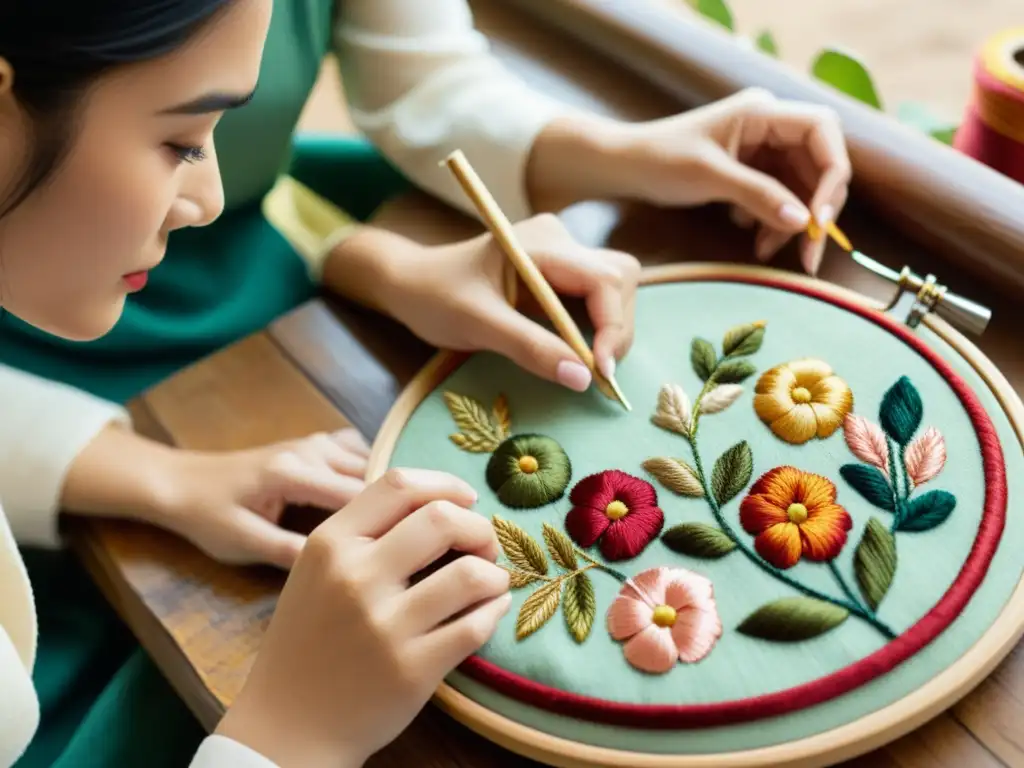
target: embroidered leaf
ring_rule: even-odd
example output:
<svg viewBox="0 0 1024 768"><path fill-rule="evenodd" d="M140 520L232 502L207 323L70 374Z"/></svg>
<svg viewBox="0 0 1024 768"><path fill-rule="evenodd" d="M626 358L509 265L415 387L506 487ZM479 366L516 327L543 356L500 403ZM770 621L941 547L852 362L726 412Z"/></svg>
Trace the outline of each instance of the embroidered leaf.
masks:
<svg viewBox="0 0 1024 768"><path fill-rule="evenodd" d="M884 524L872 516L867 524L862 538L854 554L854 569L857 581L861 591L872 610L876 610L891 586L897 567L897 556L895 540Z"/></svg>
<svg viewBox="0 0 1024 768"><path fill-rule="evenodd" d="M704 497L703 488L695 470L682 459L655 457L647 460L643 463L643 467L663 485L670 490L680 495L691 497Z"/></svg>
<svg viewBox="0 0 1024 768"><path fill-rule="evenodd" d="M725 384L741 382L756 372L756 367L748 361L744 360L731 360L723 363L719 366L715 372L715 378L716 382Z"/></svg>
<svg viewBox="0 0 1024 768"><path fill-rule="evenodd" d="M907 377L903 375L898 382L884 394L880 408L880 419L882 427L888 435L901 445L907 445L920 425L923 415L923 403L917 390Z"/></svg>
<svg viewBox="0 0 1024 768"><path fill-rule="evenodd" d="M690 428L691 408L689 399L681 386L673 384L667 384L662 386L659 392L656 414L652 418L652 422L656 425L670 431L687 436Z"/></svg>
<svg viewBox="0 0 1024 768"><path fill-rule="evenodd" d="M753 468L751 449L745 440L728 449L718 458L713 469L711 485L716 499L719 505L724 505L742 491L750 481Z"/></svg>
<svg viewBox="0 0 1024 768"><path fill-rule="evenodd" d="M840 468L840 473L844 480L856 490L869 502L877 507L892 512L895 508L893 493L886 477L877 467L860 464L847 464Z"/></svg>
<svg viewBox="0 0 1024 768"><path fill-rule="evenodd" d="M703 396L700 402L700 409L703 414L712 414L719 413L725 410L735 402L744 391L742 386L735 384L720 384L709 391Z"/></svg>
<svg viewBox="0 0 1024 768"><path fill-rule="evenodd" d="M765 321L759 321L733 327L727 330L723 338L723 354L727 356L741 356L753 354L760 349L765 331Z"/></svg>
<svg viewBox="0 0 1024 768"><path fill-rule="evenodd" d="M906 451L905 464L910 481L917 487L932 479L940 473L946 463L946 450L944 438L936 428L930 427L921 435L910 444Z"/></svg>
<svg viewBox="0 0 1024 768"><path fill-rule="evenodd" d="M899 523L897 530L913 532L920 532L933 529L945 521L956 507L956 498L950 492L939 490L934 490L925 493L909 501L904 517Z"/></svg>
<svg viewBox="0 0 1024 768"><path fill-rule="evenodd" d="M567 570L572 571L578 569L578 564L572 541L566 535L547 523L543 523L543 535L552 558L558 565Z"/></svg>
<svg viewBox="0 0 1024 768"><path fill-rule="evenodd" d="M855 456L868 464L878 468L888 480L889 474L889 448L885 434L879 426L858 415L848 414L844 421L844 434L847 445Z"/></svg>
<svg viewBox="0 0 1024 768"><path fill-rule="evenodd" d="M516 636L518 640L522 640L536 631L554 615L558 608L561 596L561 581L552 581L539 588L528 597L521 606L516 623Z"/></svg>
<svg viewBox="0 0 1024 768"><path fill-rule="evenodd" d="M831 603L803 596L794 596L780 599L763 605L745 619L737 628L740 633L757 638L781 642L796 642L813 638L828 632L841 624L850 615L847 610Z"/></svg>
<svg viewBox="0 0 1024 768"><path fill-rule="evenodd" d="M582 643L588 636L595 620L597 609L596 597L591 581L586 573L582 572L567 580L563 601L563 611L569 631L578 643Z"/></svg>
<svg viewBox="0 0 1024 768"><path fill-rule="evenodd" d="M498 395L492 408L493 422L496 427L496 435L502 442L509 437L511 433L511 418L506 395L502 393Z"/></svg>
<svg viewBox="0 0 1024 768"><path fill-rule="evenodd" d="M465 450L480 452L494 451L502 441L500 428L496 426L484 406L473 398L446 391L443 395L445 403L462 434L450 436L454 443Z"/></svg>
<svg viewBox="0 0 1024 768"><path fill-rule="evenodd" d="M694 338L691 347L691 362L695 372L704 382L709 379L717 364L717 355L712 345L706 340L699 338Z"/></svg>
<svg viewBox="0 0 1024 768"><path fill-rule="evenodd" d="M542 548L537 543L528 533L518 526L495 515L492 519L492 524L495 530L499 543L506 556L513 565L522 570L545 576L548 572L548 564Z"/></svg>
<svg viewBox="0 0 1024 768"><path fill-rule="evenodd" d="M736 548L736 543L720 529L711 525L700 523L684 523L668 529L662 536L662 540L668 548L678 553L698 558L715 559L725 556Z"/></svg>
<svg viewBox="0 0 1024 768"><path fill-rule="evenodd" d="M541 578L536 574L518 570L518 569L501 566L509 573L510 581L510 588L515 589L522 588L537 581Z"/></svg>

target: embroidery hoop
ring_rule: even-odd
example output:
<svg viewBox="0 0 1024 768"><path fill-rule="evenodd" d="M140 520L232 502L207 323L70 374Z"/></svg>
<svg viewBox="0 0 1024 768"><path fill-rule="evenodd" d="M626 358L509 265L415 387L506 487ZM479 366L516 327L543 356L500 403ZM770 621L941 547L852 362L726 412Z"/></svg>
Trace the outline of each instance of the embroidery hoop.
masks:
<svg viewBox="0 0 1024 768"><path fill-rule="evenodd" d="M1024 635L1024 576L1000 614L973 646L939 674L901 699L834 729L787 743L741 751L682 755L652 754L598 747L552 735L518 723L475 701L445 682L435 693L434 702L461 723L499 745L527 757L564 768L703 768L773 766L817 766L846 760L886 744L911 731L952 706L991 673ZM879 312L891 311L897 302L873 302L855 291L801 275L763 267L710 264L676 264L644 269L640 285L721 280L765 280L780 288L790 287ZM471 355L443 351L434 357L403 390L384 422L373 447L366 478L371 481L385 473L401 433L420 403ZM1024 405L1001 373L976 346L944 320L930 312L916 312L904 323L912 329L922 323L950 346L984 381L1005 413L1019 441L1024 448Z"/></svg>

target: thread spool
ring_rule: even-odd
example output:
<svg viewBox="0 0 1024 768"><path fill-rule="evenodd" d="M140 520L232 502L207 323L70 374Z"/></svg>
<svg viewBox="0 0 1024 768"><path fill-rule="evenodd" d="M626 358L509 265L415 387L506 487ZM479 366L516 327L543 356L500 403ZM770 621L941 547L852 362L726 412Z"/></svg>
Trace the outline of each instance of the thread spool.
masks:
<svg viewBox="0 0 1024 768"><path fill-rule="evenodd" d="M986 42L976 57L974 67L974 86L972 100L966 109L963 123L957 132L954 141L955 148L1011 178L1024 184L1024 26L999 33Z"/></svg>

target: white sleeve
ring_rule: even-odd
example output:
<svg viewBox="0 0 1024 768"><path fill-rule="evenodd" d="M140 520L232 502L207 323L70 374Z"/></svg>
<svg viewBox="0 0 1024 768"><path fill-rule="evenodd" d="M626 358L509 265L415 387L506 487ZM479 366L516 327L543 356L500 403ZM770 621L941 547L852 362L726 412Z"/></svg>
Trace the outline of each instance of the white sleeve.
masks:
<svg viewBox="0 0 1024 768"><path fill-rule="evenodd" d="M60 543L57 523L61 493L68 470L80 452L112 420L130 425L130 417L124 408L71 387L34 376L0 364L0 401L3 405L3 413L0 417L0 497L15 539L22 545L58 547Z"/></svg>
<svg viewBox="0 0 1024 768"><path fill-rule="evenodd" d="M342 0L338 6L334 40L349 109L354 124L414 183L473 216L475 211L449 170L439 164L455 149L461 149L513 223L533 214L526 187L527 162L535 138L554 117L569 112L571 108L533 90L504 67L491 52L487 38L475 29L467 0Z"/></svg>
<svg viewBox="0 0 1024 768"><path fill-rule="evenodd" d="M229 738L217 734L213 734L205 738L188 768L279 768L276 764L249 748Z"/></svg>

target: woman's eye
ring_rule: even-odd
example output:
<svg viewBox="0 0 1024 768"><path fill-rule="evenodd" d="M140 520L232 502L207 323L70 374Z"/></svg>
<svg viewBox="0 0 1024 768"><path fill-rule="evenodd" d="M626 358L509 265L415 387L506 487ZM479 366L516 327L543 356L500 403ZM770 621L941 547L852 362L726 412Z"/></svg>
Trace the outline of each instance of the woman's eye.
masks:
<svg viewBox="0 0 1024 768"><path fill-rule="evenodd" d="M171 143L167 145L174 153L181 162L197 163L205 159L206 154L202 146L198 146L180 145Z"/></svg>

